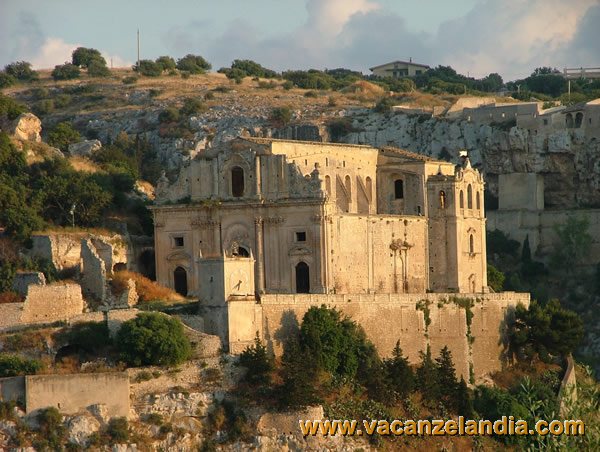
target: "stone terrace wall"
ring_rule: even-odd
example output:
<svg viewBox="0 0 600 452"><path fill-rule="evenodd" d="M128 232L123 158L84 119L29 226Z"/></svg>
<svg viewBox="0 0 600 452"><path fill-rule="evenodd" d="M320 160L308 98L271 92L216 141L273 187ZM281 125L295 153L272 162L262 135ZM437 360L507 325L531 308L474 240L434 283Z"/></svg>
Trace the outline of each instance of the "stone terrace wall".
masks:
<svg viewBox="0 0 600 452"><path fill-rule="evenodd" d="M74 316L82 313L84 308L84 302L82 297L81 288L78 284L70 283L58 283L44 286L30 285L28 291L27 297L24 303L20 323L52 323L58 321L65 321Z"/></svg>
<svg viewBox="0 0 600 452"><path fill-rule="evenodd" d="M129 396L129 378L127 372L116 372L114 373L79 374L65 375L37 375L25 377L25 398L26 412L30 413L43 408L52 407L57 407L62 414L75 414L86 409L91 405L102 404L106 405L108 417L123 416L129 416L130 403Z"/></svg>
<svg viewBox="0 0 600 452"><path fill-rule="evenodd" d="M456 366L457 373L469 381L472 370L475 381L481 381L486 375L501 369L505 341L503 331L510 312L519 302L529 306L529 294L507 292L496 294L413 294L307 295L262 295L260 304L232 301L228 302L228 345L231 353L238 353L251 343L257 331L276 356L281 354L284 341L296 332L305 312L312 306L326 305L340 310L362 326L382 357L390 356L397 340L411 363L419 363L420 352L424 352L429 344L435 357L444 346L450 347ZM453 300L470 298L474 302L472 322L468 325L466 311Z"/></svg>
<svg viewBox="0 0 600 452"><path fill-rule="evenodd" d="M25 377L21 376L15 377L0 378L0 400L4 402L12 401L25 400Z"/></svg>

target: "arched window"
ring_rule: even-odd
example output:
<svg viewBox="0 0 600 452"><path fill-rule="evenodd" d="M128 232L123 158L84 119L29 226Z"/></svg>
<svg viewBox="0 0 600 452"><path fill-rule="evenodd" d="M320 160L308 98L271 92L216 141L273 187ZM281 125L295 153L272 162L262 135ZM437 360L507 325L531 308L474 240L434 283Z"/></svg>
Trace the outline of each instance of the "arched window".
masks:
<svg viewBox="0 0 600 452"><path fill-rule="evenodd" d="M473 254L474 252L474 238L472 234L470 234L469 239L469 253Z"/></svg>
<svg viewBox="0 0 600 452"><path fill-rule="evenodd" d="M569 128L573 128L574 124L573 117L571 113L567 113L566 116L566 127Z"/></svg>
<svg viewBox="0 0 600 452"><path fill-rule="evenodd" d="M404 197L404 186L403 181L402 179L399 179L395 180L394 185L395 199L403 199Z"/></svg>
<svg viewBox="0 0 600 452"><path fill-rule="evenodd" d="M583 113L579 112L578 112L575 117L575 128L579 128L582 126L583 120Z"/></svg>
<svg viewBox="0 0 600 452"><path fill-rule="evenodd" d="M370 177L366 177L366 190L369 201L373 200L372 199L372 181Z"/></svg>
<svg viewBox="0 0 600 452"><path fill-rule="evenodd" d="M468 209L472 209L472 186L469 184L467 188L467 207Z"/></svg>
<svg viewBox="0 0 600 452"><path fill-rule="evenodd" d="M242 168L238 166L236 166L231 169L231 179L232 197L242 197L244 193L244 172Z"/></svg>
<svg viewBox="0 0 600 452"><path fill-rule="evenodd" d="M439 200L441 210L446 208L446 194L443 190L439 192Z"/></svg>
<svg viewBox="0 0 600 452"><path fill-rule="evenodd" d="M325 176L325 184L326 190L329 196L330 194L331 196L331 180L330 176Z"/></svg>
<svg viewBox="0 0 600 452"><path fill-rule="evenodd" d="M476 209L479 210L481 209L480 197L480 193L478 191L476 194Z"/></svg>
<svg viewBox="0 0 600 452"><path fill-rule="evenodd" d="M304 262L299 262L296 266L295 270L296 274L296 293L310 293L310 281L309 266Z"/></svg>
<svg viewBox="0 0 600 452"><path fill-rule="evenodd" d="M464 208L464 194L462 190L461 189L459 196L459 206L461 209Z"/></svg>

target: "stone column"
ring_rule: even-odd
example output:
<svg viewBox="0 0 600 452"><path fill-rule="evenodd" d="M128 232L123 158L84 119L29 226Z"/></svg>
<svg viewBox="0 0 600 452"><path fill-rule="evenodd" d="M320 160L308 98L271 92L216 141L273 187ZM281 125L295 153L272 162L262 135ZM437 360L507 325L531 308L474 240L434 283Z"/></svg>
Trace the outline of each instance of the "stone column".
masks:
<svg viewBox="0 0 600 452"><path fill-rule="evenodd" d="M212 173L213 181L212 179L213 185L212 192L213 198L218 199L219 197L219 182L218 177L219 179L218 168L218 160L219 159L215 158L212 161Z"/></svg>
<svg viewBox="0 0 600 452"><path fill-rule="evenodd" d="M265 292L264 287L264 262L263 239L263 217L255 217L255 231L256 253L255 257L256 261L256 281L255 286L258 293L261 294Z"/></svg>

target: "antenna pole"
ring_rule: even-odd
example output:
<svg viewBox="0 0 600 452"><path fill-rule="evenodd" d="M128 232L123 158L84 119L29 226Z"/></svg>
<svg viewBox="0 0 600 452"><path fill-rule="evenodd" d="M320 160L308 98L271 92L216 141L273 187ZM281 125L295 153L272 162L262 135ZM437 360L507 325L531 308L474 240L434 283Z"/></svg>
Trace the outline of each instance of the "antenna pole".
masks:
<svg viewBox="0 0 600 452"><path fill-rule="evenodd" d="M140 36L139 27L137 30L137 65L139 68L140 58Z"/></svg>

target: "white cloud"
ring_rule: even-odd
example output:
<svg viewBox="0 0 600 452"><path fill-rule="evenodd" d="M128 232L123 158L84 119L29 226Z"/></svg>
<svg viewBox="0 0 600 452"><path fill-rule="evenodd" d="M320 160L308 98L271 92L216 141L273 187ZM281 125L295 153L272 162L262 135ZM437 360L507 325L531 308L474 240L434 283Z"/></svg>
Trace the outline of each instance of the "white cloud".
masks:
<svg viewBox="0 0 600 452"><path fill-rule="evenodd" d="M29 59L34 69L45 69L52 68L56 65L71 61L71 57L73 50L80 46L79 44L72 44L66 42L60 38L51 37L47 37L39 49L38 52L31 56Z"/></svg>
<svg viewBox="0 0 600 452"><path fill-rule="evenodd" d="M134 63L117 55L111 55L104 51L100 51L102 55L105 59L109 68L111 67L111 62L113 68L120 68L131 67Z"/></svg>

